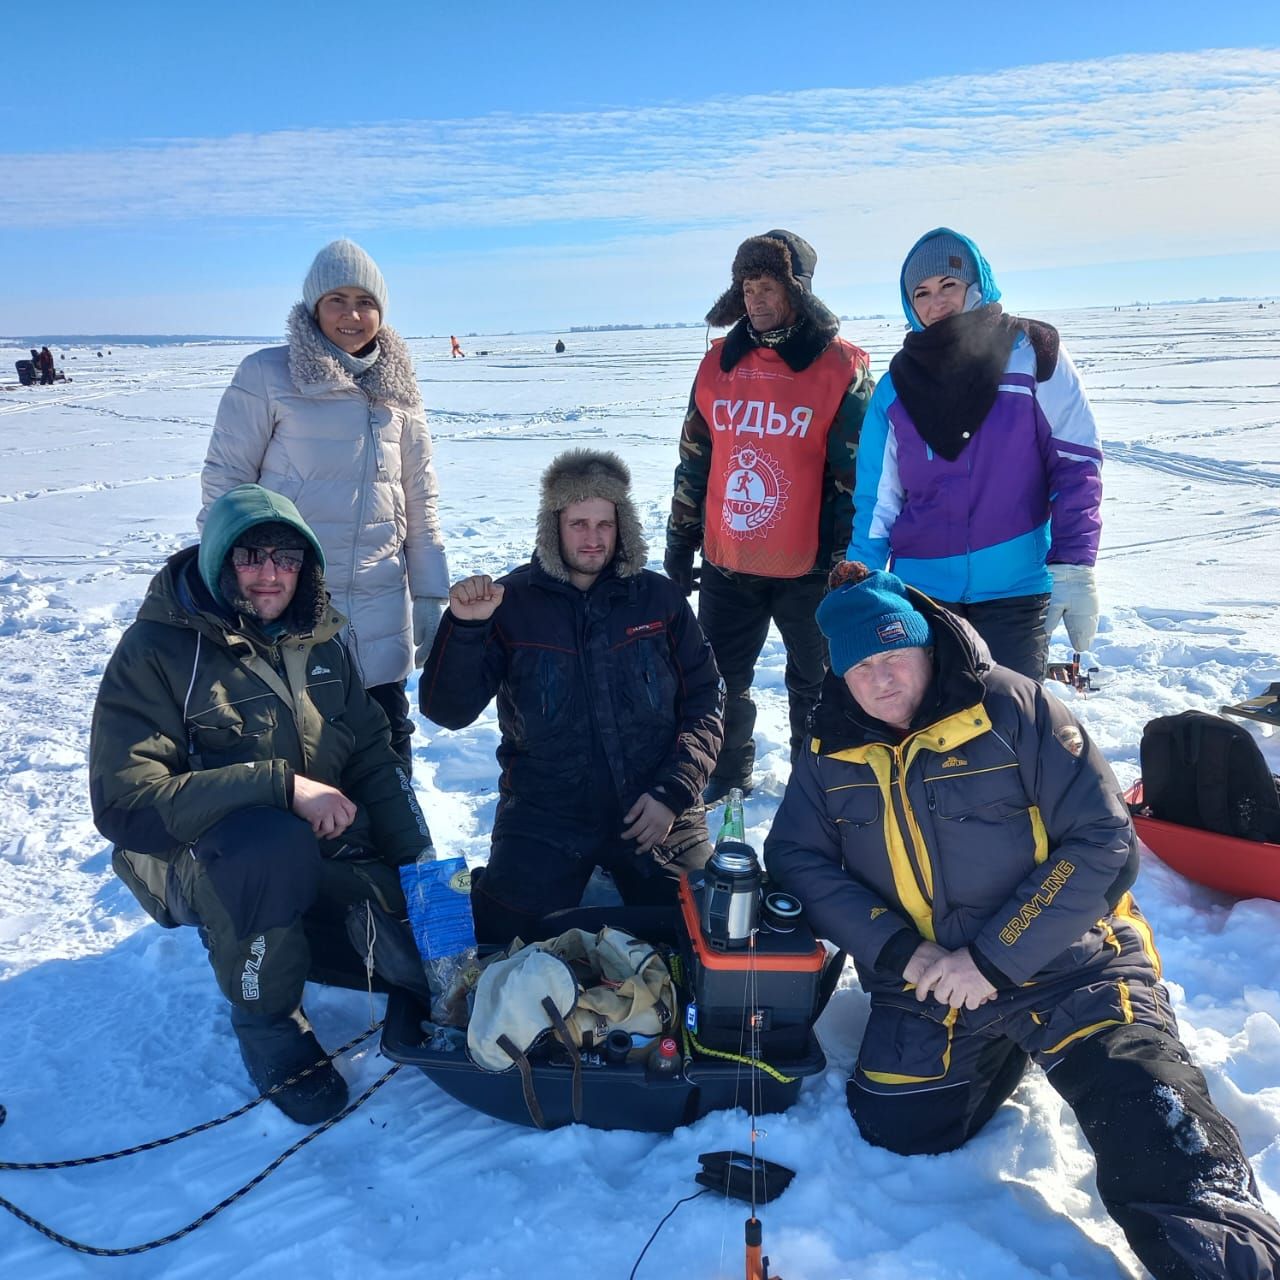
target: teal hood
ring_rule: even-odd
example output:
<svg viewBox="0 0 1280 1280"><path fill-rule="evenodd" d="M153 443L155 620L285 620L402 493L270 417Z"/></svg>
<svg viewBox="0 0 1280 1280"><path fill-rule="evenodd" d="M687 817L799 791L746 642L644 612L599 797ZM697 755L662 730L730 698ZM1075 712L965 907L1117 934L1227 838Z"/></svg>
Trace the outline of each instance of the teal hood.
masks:
<svg viewBox="0 0 1280 1280"><path fill-rule="evenodd" d="M244 484L231 489L216 500L210 508L206 517L198 555L198 567L201 579L219 605L227 605L219 586L220 574L228 553L242 534L253 526L270 522L284 522L297 530L307 540L322 574L325 567L325 556L313 532L289 499L255 484Z"/></svg>
<svg viewBox="0 0 1280 1280"><path fill-rule="evenodd" d="M937 227L922 235L905 255L900 276L900 295L906 319L913 330L920 331L924 328L917 316L905 286L905 269L912 256L921 244L939 235L950 235L961 241L970 251L977 267L978 277L976 284L980 294L976 306L998 301L1001 295L990 266L974 242L968 237L947 227Z"/></svg>

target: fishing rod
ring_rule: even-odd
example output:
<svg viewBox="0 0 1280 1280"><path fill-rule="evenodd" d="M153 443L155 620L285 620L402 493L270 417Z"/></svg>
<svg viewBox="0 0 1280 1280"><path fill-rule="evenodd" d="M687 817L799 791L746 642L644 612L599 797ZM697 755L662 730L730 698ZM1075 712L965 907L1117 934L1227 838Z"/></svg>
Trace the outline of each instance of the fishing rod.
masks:
<svg viewBox="0 0 1280 1280"><path fill-rule="evenodd" d="M760 1099L758 1073L753 1065L751 1074L749 1121L750 1125L751 1201L751 1214L744 1224L745 1262L745 1280L769 1280L769 1257L763 1254L763 1227L757 1215L756 1183L758 1127L757 1118ZM761 1060L760 1030L761 1018L758 994L756 945L759 923L752 928L748 944L748 986L750 994L748 1017L750 1040L750 1056L753 1063Z"/></svg>

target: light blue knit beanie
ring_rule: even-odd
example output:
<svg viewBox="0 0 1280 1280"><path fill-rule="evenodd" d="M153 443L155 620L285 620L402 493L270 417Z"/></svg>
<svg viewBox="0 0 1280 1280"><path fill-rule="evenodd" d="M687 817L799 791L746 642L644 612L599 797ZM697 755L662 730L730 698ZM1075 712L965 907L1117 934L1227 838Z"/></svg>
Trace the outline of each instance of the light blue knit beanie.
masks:
<svg viewBox="0 0 1280 1280"><path fill-rule="evenodd" d="M335 289L347 287L359 288L369 293L377 302L380 314L384 319L387 311L387 290L382 274L370 256L358 245L348 239L339 239L327 245L316 255L305 280L303 288L303 299L309 311L314 314L316 305L323 295Z"/></svg>

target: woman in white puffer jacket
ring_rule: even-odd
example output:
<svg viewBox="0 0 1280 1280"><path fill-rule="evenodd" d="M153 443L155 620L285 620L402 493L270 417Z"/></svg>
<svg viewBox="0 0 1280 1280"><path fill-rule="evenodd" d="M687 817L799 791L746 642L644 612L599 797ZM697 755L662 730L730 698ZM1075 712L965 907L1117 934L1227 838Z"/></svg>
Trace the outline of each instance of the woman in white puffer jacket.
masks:
<svg viewBox="0 0 1280 1280"><path fill-rule="evenodd" d="M201 478L203 505L198 524L216 498L240 483L256 483L290 498L318 537L327 559L326 580L335 605L349 620L343 631L366 688L387 713L393 746L409 767L413 727L405 690L406 674L425 659L448 592L449 577L440 531L431 441L412 363L403 339L383 323L387 294L382 275L370 257L352 241L338 240L320 250L305 280L302 300L288 318L288 346L262 349L243 360L219 406Z"/></svg>

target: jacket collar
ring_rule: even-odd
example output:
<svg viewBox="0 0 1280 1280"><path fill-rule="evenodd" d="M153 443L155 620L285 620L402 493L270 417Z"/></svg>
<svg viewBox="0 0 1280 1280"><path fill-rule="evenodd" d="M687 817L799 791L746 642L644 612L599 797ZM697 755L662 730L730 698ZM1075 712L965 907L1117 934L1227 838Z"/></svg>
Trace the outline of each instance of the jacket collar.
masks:
<svg viewBox="0 0 1280 1280"><path fill-rule="evenodd" d="M174 554L153 579L137 615L138 621L151 621L198 630L209 639L228 647L247 642L260 649L268 649L283 642L305 640L313 644L329 640L339 632L346 619L326 598L315 611L317 619L313 628L307 631L299 629L272 637L265 634L252 620L233 613L216 602L198 572L197 563L198 546L191 546Z"/></svg>
<svg viewBox="0 0 1280 1280"><path fill-rule="evenodd" d="M929 619L934 635L934 676L906 736L863 711L850 693L842 677L828 671L811 724L815 750L826 756L876 744L893 746L922 734L939 740L931 745L944 750L990 726L981 704L986 690L983 676L992 664L988 648L970 625L940 607L910 586L908 592L914 606Z"/></svg>
<svg viewBox="0 0 1280 1280"><path fill-rule="evenodd" d="M783 341L766 349L775 351L794 372L802 372L814 363L837 335L840 322L828 311L825 318L805 314ZM760 346L747 318L743 317L731 329L721 345L720 366L723 372L729 372L748 354Z"/></svg>
<svg viewBox="0 0 1280 1280"><path fill-rule="evenodd" d="M576 599L583 599L599 595L615 596L624 595L632 590L637 579L634 573L624 578L618 573L618 556L613 559L587 591L581 591L568 581L548 572L541 562L536 551L528 564L529 578L531 585Z"/></svg>
<svg viewBox="0 0 1280 1280"><path fill-rule="evenodd" d="M297 303L290 312L287 325L290 377L302 394L315 394L337 388L357 388L372 400L385 402L406 409L420 409L422 402L411 358L405 343L391 327L383 325L378 332L377 339L380 355L367 372L357 377L348 372L329 350L323 336L304 303Z"/></svg>

